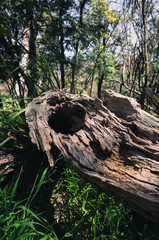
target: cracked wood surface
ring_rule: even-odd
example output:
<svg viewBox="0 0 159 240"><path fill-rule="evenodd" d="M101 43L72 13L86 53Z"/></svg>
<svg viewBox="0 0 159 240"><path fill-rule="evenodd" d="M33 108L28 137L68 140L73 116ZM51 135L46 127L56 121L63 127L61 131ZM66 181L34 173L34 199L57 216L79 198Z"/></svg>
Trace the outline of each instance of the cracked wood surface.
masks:
<svg viewBox="0 0 159 240"><path fill-rule="evenodd" d="M26 120L29 126L31 140L40 149L46 153L51 167L54 163L54 150L57 149L62 152L65 159L80 173L92 183L102 189L110 192L122 200L128 206L145 216L159 221L159 120L141 109L135 99L123 96L110 90L102 90L102 100L91 98L85 95L80 96L66 93L60 90L54 91L50 90L33 100L29 105L26 111Z"/></svg>

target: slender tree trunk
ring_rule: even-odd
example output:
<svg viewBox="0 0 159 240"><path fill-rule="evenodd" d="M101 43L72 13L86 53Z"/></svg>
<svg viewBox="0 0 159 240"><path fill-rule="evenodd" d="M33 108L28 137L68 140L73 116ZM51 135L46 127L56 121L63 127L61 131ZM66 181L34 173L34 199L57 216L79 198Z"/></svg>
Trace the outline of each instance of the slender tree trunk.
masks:
<svg viewBox="0 0 159 240"><path fill-rule="evenodd" d="M98 85L98 98L101 98L101 89L104 78L104 74L103 72L99 80Z"/></svg>
<svg viewBox="0 0 159 240"><path fill-rule="evenodd" d="M26 26L23 31L23 33L21 43L23 48L23 52L21 56L21 60L19 64L20 68L22 69L25 74L28 67L30 56L29 57L30 45L30 39L31 31L29 26ZM21 74L21 72L19 74L20 76L20 80L21 84L19 85L22 85L24 89L24 90L22 91L26 93L26 91L30 92L29 90L30 86L30 82L29 81L25 81L24 75ZM19 96L20 91L21 90L18 90L18 86L16 86L16 90L18 93ZM27 88L26 90L26 86L27 84ZM23 92L23 97L24 95L24 94ZM20 86L19 88L20 89Z"/></svg>
<svg viewBox="0 0 159 240"><path fill-rule="evenodd" d="M76 48L75 53L75 54L72 66L72 76L71 89L71 93L74 93L75 91L75 79L77 67L78 60L78 56L79 44L79 40L77 40Z"/></svg>
<svg viewBox="0 0 159 240"><path fill-rule="evenodd" d="M149 0L147 0L147 4L146 5L146 0L142 0L142 17L144 30L143 41L143 50L144 56L143 54L144 63L143 63L145 71L144 78L143 87L147 87L148 83L149 73L148 54L147 46L148 40L148 32L147 19L149 8ZM141 101L140 99L141 105L141 107L144 108L145 95L144 90L141 95Z"/></svg>
<svg viewBox="0 0 159 240"><path fill-rule="evenodd" d="M90 97L92 94L93 84L94 80L95 72L97 66L98 60L101 54L105 49L105 48L104 46L102 50L98 52L97 56L93 69L92 77L91 82L90 95L89 93Z"/></svg>
<svg viewBox="0 0 159 240"><path fill-rule="evenodd" d="M130 52L129 46L130 44L130 40L128 39L127 53L128 64L128 68L127 81L127 86L130 87L130 83L131 71L131 65Z"/></svg>
<svg viewBox="0 0 159 240"><path fill-rule="evenodd" d="M64 46L64 39L63 26L63 22L62 17L64 13L63 14L63 10L61 7L59 12L60 20L60 46L61 50L60 57L61 55L60 64L61 80L61 87L64 88L65 86L65 67L64 69L65 61Z"/></svg>
<svg viewBox="0 0 159 240"><path fill-rule="evenodd" d="M147 18L149 7L149 0L147 0L147 10L143 18L144 26L144 44L145 60L145 80L144 87L147 87L149 78L149 70L148 55L148 51L147 47L148 41L148 31Z"/></svg>
<svg viewBox="0 0 159 240"><path fill-rule="evenodd" d="M101 90L103 82L105 76L105 72L106 64L105 57L104 55L103 60L102 73L100 74L99 72L99 75L101 75L100 79L99 77L98 86L98 98L101 98ZM103 41L103 50L105 53L106 43L106 39L104 36Z"/></svg>
<svg viewBox="0 0 159 240"><path fill-rule="evenodd" d="M75 53L75 55L73 60L72 69L72 76L71 89L71 93L74 93L75 91L75 79L77 68L78 61L79 49L80 37L79 35L76 42ZM80 9L79 24L79 34L80 36L80 29L82 28L83 16L83 12L86 2L86 0L82 0L80 4Z"/></svg>
<svg viewBox="0 0 159 240"><path fill-rule="evenodd" d="M91 84L89 96L90 95L91 97L92 93L93 85L95 73L95 71L97 64L97 59L93 68L93 71L91 79Z"/></svg>
<svg viewBox="0 0 159 240"><path fill-rule="evenodd" d="M148 45L148 30L147 19L149 8L149 0L147 0L147 2L146 4L146 0L142 0L142 13L143 29L144 27L143 34L143 49L144 57L143 55L144 60L145 76L145 80L143 84L143 85L145 88L148 84L149 71L148 56L147 43Z"/></svg>
<svg viewBox="0 0 159 240"><path fill-rule="evenodd" d="M61 46L61 60L60 64L61 78L61 87L64 88L65 86L65 76L64 61L65 57L64 52L64 45L63 47L64 38L61 36L60 42Z"/></svg>
<svg viewBox="0 0 159 240"><path fill-rule="evenodd" d="M124 85L125 79L125 60L126 62L125 58L123 64L122 75L121 73L122 77L121 75L121 81L120 88L119 92L122 93L122 86Z"/></svg>

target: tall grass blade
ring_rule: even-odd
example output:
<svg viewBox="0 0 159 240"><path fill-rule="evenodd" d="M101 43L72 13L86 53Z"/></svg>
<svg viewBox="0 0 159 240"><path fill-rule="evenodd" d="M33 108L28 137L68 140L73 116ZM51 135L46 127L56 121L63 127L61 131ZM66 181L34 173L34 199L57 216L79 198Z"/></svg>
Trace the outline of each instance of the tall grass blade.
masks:
<svg viewBox="0 0 159 240"><path fill-rule="evenodd" d="M60 88L60 84L59 81L55 75L54 71L52 69L48 63L46 59L43 55L40 55L41 58L47 68L50 75L49 79L48 79L53 89L54 88L55 90L56 87L52 79L51 78L51 74L53 76L56 82L58 88Z"/></svg>
<svg viewBox="0 0 159 240"><path fill-rule="evenodd" d="M6 214L9 212L11 204L12 204L12 201L15 195L15 193L17 189L20 177L21 177L21 175L23 168L21 168L20 172L16 181L11 192L10 199L9 198L9 203L6 210Z"/></svg>
<svg viewBox="0 0 159 240"><path fill-rule="evenodd" d="M16 113L12 114L12 117L11 115L10 120L12 120L16 118L16 117L20 115L24 112L25 112L26 108L25 108L20 111Z"/></svg>
<svg viewBox="0 0 159 240"><path fill-rule="evenodd" d="M11 138L12 137L7 137L5 140L0 143L0 148L2 148Z"/></svg>
<svg viewBox="0 0 159 240"><path fill-rule="evenodd" d="M46 168L43 173L38 183L37 182L39 178L39 172L36 177L32 188L27 201L25 206L29 206L35 197L41 187L45 182L45 178L47 173L48 168Z"/></svg>

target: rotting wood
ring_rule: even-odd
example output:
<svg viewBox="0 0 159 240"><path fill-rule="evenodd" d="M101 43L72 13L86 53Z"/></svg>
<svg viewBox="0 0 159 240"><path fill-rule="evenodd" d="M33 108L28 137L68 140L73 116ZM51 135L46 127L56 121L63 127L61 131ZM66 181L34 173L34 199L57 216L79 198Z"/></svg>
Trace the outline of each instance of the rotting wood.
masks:
<svg viewBox="0 0 159 240"><path fill-rule="evenodd" d="M19 152L17 152L13 150L0 150L0 175L1 181L3 181L7 175L11 174L12 173L16 170L21 166L22 160L22 154Z"/></svg>
<svg viewBox="0 0 159 240"><path fill-rule="evenodd" d="M26 120L29 126L31 140L40 149L46 153L51 167L54 163L54 149L61 151L66 160L80 173L92 183L102 189L110 192L122 200L128 206L143 215L154 220L159 221L159 120L141 109L135 99L120 95L110 90L103 90L101 94L102 100L92 98L85 95L80 96L66 93L60 90L54 91L50 90L33 100L29 105L26 111Z"/></svg>
<svg viewBox="0 0 159 240"><path fill-rule="evenodd" d="M26 176L29 172L29 177L32 177L32 175L37 174L42 163L45 167L48 167L48 163L47 159L45 155L42 151L39 151L35 145L30 142L30 144L24 149L17 149L19 148L11 149L6 149L0 150L0 185L4 186L9 182L15 177L15 179L18 175L21 168L23 168L23 172ZM41 162L38 160L41 159Z"/></svg>

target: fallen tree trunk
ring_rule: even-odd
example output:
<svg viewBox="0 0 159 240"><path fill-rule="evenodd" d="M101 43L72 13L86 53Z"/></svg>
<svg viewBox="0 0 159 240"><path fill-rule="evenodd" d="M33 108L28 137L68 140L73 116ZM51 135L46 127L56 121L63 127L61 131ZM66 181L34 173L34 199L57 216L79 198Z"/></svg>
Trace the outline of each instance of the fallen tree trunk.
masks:
<svg viewBox="0 0 159 240"><path fill-rule="evenodd" d="M30 142L29 146L27 143L28 148L24 149L19 149L15 148L15 149L0 150L0 185L1 185L5 186L10 180L18 175L21 168L23 168L23 173L27 173L29 172L30 177L40 169L41 164L39 161L40 158L43 159L43 164L45 164L45 166L48 166L47 158L45 162L44 153L40 151Z"/></svg>
<svg viewBox="0 0 159 240"><path fill-rule="evenodd" d="M109 90L102 92L102 101L98 99L95 100L85 95L80 96L66 93L60 91L49 91L34 99L29 105L26 111L26 120L30 129L30 134L32 142L36 144L38 148L46 152L51 167L54 161L54 150L59 149L67 161L71 163L73 167L92 183L95 184L102 189L110 192L121 199L131 208L143 215L154 220L159 220L159 119L152 116L141 109L139 104L132 98L126 97Z"/></svg>

